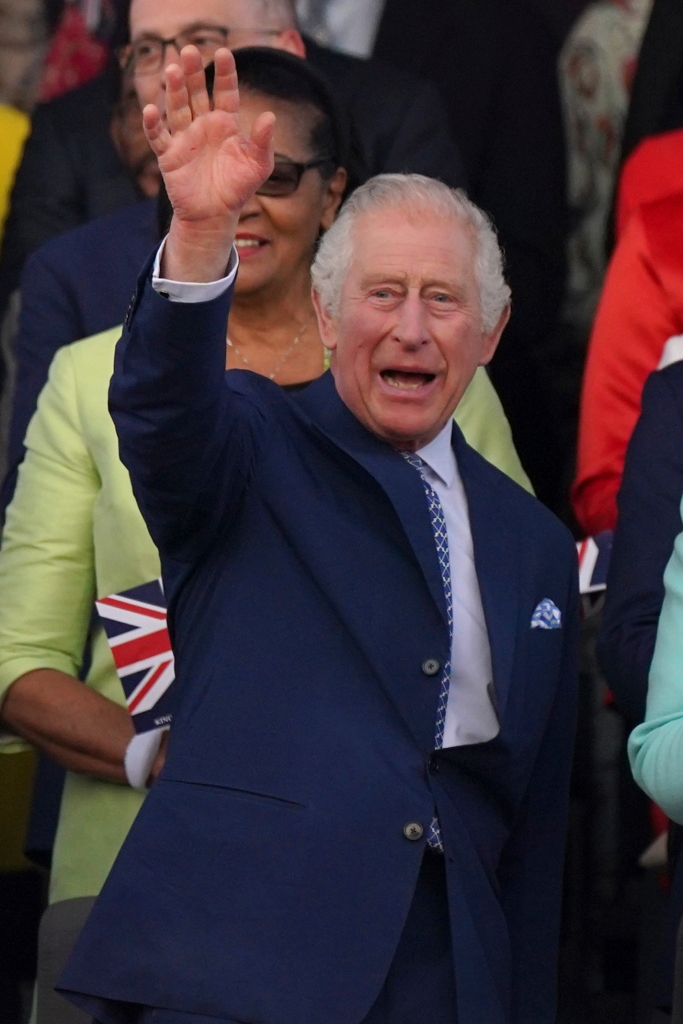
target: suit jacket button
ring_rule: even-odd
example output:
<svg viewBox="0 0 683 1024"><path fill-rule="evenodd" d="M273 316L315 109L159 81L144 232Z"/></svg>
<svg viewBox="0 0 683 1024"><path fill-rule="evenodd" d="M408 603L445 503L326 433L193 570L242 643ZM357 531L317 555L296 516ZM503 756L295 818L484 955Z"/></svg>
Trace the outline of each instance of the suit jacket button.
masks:
<svg viewBox="0 0 683 1024"><path fill-rule="evenodd" d="M423 662L421 667L423 674L430 677L435 676L439 671L441 666L438 660L434 658L428 658Z"/></svg>
<svg viewBox="0 0 683 1024"><path fill-rule="evenodd" d="M418 822L408 822L403 829L403 833L406 838L412 841L418 841L423 835L424 830L422 825Z"/></svg>
<svg viewBox="0 0 683 1024"><path fill-rule="evenodd" d="M437 773L440 767L439 762L436 756L433 754L428 758L427 767L429 772L433 774Z"/></svg>

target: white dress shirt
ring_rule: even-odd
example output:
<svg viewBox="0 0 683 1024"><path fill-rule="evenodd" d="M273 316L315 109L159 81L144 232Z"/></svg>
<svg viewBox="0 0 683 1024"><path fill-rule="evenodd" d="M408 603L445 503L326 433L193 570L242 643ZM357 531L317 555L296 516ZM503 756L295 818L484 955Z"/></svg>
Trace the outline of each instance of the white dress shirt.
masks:
<svg viewBox="0 0 683 1024"><path fill-rule="evenodd" d="M437 494L443 510L448 539L453 607L453 632L451 656L451 677L444 731L443 747L457 746L491 740L499 731L499 723L491 701L492 671L490 647L474 560L473 544L466 496L452 446L452 423L450 420L434 440L416 452L425 464L423 471L425 478Z"/></svg>
<svg viewBox="0 0 683 1024"><path fill-rule="evenodd" d="M451 443L452 425L450 420L432 441L417 452L425 464L423 474L439 497L445 518L448 540L453 606L453 632L451 658L451 677L444 732L444 748L487 741L499 733L499 723L491 700L492 686L491 652L474 561L473 544L466 496ZM168 297L170 301L189 302L208 301L217 297L233 283L238 269L238 256L233 248L226 277L210 284L180 283L160 277L160 262L165 240L159 248L153 270L152 284L155 290Z"/></svg>
<svg viewBox="0 0 683 1024"><path fill-rule="evenodd" d="M355 56L367 58L372 54L381 18L385 5L385 0L297 0L296 7L297 19L302 30L320 44Z"/></svg>

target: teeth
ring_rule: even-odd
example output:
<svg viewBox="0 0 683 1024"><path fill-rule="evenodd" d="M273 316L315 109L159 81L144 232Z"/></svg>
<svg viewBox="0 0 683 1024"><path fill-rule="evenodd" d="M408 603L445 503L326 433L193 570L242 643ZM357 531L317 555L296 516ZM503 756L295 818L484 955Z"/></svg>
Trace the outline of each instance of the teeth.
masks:
<svg viewBox="0 0 683 1024"><path fill-rule="evenodd" d="M252 248L259 247L261 243L255 239L235 239L235 247L238 249L250 247Z"/></svg>
<svg viewBox="0 0 683 1024"><path fill-rule="evenodd" d="M384 380L392 386L399 389L405 389L416 390L425 382L421 380L417 380L413 382L398 379L392 376L385 376Z"/></svg>

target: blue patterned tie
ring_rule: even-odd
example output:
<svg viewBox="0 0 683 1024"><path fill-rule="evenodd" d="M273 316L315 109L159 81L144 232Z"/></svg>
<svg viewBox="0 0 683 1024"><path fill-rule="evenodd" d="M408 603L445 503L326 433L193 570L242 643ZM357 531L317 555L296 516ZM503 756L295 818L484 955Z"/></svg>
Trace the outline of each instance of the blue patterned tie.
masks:
<svg viewBox="0 0 683 1024"><path fill-rule="evenodd" d="M451 651L453 632L453 608L450 563L447 530L442 505L436 492L424 476L423 468L425 464L416 453L402 452L403 457L420 475L427 499L432 530L434 537L446 602L449 633L449 653L443 668L438 700L435 733L435 749L443 747L444 731L449 692L451 668ZM438 820L435 816L430 825L427 836L427 844L434 849L443 851L443 844Z"/></svg>

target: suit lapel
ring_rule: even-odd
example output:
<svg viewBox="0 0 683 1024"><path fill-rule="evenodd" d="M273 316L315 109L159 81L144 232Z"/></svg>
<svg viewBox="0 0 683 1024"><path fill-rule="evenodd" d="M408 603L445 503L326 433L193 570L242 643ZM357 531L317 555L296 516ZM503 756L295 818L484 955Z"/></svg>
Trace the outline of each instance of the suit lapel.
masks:
<svg viewBox="0 0 683 1024"><path fill-rule="evenodd" d="M425 492L419 474L388 444L379 440L362 425L339 398L332 375L329 371L297 396L297 403L308 413L325 436L365 469L383 489L391 501L446 627L448 622L443 584Z"/></svg>
<svg viewBox="0 0 683 1024"><path fill-rule="evenodd" d="M453 425L453 447L467 498L475 563L491 650L496 711L502 721L510 686L516 638L519 600L519 540L495 494L501 479L466 443L458 427ZM387 444L377 439L357 420L340 399L330 371L298 395L295 399L326 437L364 468L386 492L397 514L435 602L447 626L447 613L442 579L424 490L419 475Z"/></svg>
<svg viewBox="0 0 683 1024"><path fill-rule="evenodd" d="M454 425L453 436L454 449L467 499L474 552L474 558L491 651L496 711L501 722L506 706L511 680L516 639L519 601L519 538L505 514L506 503L496 500L496 486L502 481L494 476L495 472L466 443L458 427Z"/></svg>

